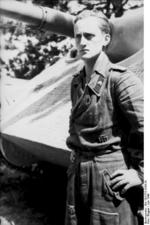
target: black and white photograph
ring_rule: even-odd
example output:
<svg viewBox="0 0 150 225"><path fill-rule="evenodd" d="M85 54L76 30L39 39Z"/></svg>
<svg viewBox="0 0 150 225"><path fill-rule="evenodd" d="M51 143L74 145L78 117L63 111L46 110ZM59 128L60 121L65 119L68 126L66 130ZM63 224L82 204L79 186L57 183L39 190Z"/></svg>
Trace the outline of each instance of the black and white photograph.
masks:
<svg viewBox="0 0 150 225"><path fill-rule="evenodd" d="M144 48L144 0L0 0L0 135L0 225L139 225L150 224L150 201L148 171L145 167L144 160L145 153L144 132L144 127L150 127L144 121L144 100L145 95L144 88ZM146 152L146 160L148 156Z"/></svg>

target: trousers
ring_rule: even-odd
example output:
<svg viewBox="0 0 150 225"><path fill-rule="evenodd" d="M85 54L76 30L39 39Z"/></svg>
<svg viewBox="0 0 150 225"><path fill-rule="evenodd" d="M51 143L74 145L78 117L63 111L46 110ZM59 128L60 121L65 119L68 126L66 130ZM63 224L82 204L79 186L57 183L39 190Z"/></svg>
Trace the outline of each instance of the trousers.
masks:
<svg viewBox="0 0 150 225"><path fill-rule="evenodd" d="M138 209L137 195L138 193L136 189L132 188L122 197L119 191L115 192L111 189L110 184L110 175L118 169L128 169L123 155L121 151L118 151L107 154L104 154L99 156L89 157L82 156L77 154L74 161L70 165L67 172L68 176L67 195L66 208L65 225L126 225L138 225L137 211Z"/></svg>

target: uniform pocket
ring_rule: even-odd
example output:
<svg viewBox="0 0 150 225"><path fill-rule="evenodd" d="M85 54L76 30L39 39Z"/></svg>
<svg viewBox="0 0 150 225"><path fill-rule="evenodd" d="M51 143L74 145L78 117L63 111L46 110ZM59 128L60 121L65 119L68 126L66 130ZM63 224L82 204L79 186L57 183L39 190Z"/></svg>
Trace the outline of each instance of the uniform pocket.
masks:
<svg viewBox="0 0 150 225"><path fill-rule="evenodd" d="M117 213L112 213L99 210L93 209L92 208L91 214L91 218L90 225L119 225L119 214Z"/></svg>

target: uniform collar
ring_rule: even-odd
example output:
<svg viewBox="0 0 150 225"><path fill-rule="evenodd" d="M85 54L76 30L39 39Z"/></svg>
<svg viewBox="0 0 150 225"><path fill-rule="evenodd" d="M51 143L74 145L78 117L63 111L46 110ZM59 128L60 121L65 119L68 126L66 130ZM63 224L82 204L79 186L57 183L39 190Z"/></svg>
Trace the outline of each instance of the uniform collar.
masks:
<svg viewBox="0 0 150 225"><path fill-rule="evenodd" d="M88 84L88 87L99 97L100 97L102 90L102 86L106 77L107 77L109 71L111 67L111 64L108 58L104 52L102 52L98 58L94 66L93 73L91 76L91 78Z"/></svg>
<svg viewBox="0 0 150 225"><path fill-rule="evenodd" d="M107 78L107 75L111 67L111 64L107 56L104 52L102 52L99 57L98 57L94 66L93 73L91 76L89 83L87 84L90 89L98 96L100 96L100 90L103 83L105 79L106 76ZM76 73L74 81L73 83L74 85L78 85L82 83L85 78L85 67L83 67L81 71L77 74Z"/></svg>
<svg viewBox="0 0 150 225"><path fill-rule="evenodd" d="M98 58L97 59L95 64L94 67L93 71L104 76L105 78L111 66L111 64L106 54L102 51Z"/></svg>

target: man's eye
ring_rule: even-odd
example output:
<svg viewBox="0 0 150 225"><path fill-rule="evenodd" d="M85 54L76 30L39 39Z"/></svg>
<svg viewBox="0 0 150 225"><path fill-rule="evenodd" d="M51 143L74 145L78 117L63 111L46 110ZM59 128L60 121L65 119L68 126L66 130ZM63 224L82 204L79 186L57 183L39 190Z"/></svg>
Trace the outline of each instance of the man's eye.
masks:
<svg viewBox="0 0 150 225"><path fill-rule="evenodd" d="M91 40L94 36L95 35L87 33L85 34L84 35L87 40Z"/></svg>

